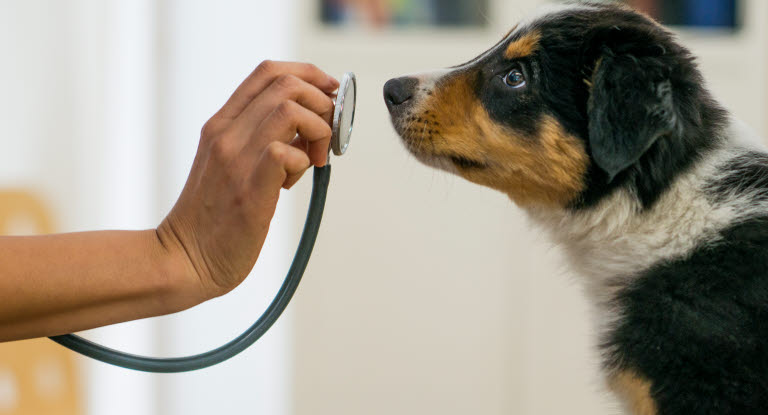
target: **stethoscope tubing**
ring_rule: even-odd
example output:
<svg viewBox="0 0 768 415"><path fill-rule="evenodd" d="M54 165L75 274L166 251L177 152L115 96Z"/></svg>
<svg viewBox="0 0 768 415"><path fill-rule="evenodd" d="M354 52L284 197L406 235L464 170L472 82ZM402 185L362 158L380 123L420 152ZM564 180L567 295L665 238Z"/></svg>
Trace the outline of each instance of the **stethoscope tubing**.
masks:
<svg viewBox="0 0 768 415"><path fill-rule="evenodd" d="M156 373L177 373L198 370L218 364L235 356L250 346L265 334L287 307L297 288L305 271L316 241L322 219L330 179L331 167L329 163L323 167L315 167L313 177L313 185L307 218L295 256L283 283L274 299L256 322L237 338L213 350L192 356L172 358L157 358L140 356L115 350L95 343L73 334L50 337L50 339L67 348L78 353L103 362L128 369Z"/></svg>

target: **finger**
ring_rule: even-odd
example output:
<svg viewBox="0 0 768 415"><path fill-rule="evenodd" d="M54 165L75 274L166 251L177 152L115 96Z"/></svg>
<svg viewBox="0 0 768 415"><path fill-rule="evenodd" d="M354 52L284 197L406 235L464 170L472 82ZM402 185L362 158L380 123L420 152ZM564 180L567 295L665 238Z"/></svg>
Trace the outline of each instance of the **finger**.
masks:
<svg viewBox="0 0 768 415"><path fill-rule="evenodd" d="M299 178L293 179L296 175L300 176L310 165L309 159L305 153L300 150L285 143L277 142L272 142L267 146L254 170L251 182L254 187L254 195L262 195L277 191L282 187L288 184L291 185L296 182ZM287 181L290 177L293 183Z"/></svg>
<svg viewBox="0 0 768 415"><path fill-rule="evenodd" d="M291 146L303 152L308 156L310 149L309 142L297 135L290 143ZM288 176L283 187L286 189L290 189L303 175L306 170L293 175Z"/></svg>
<svg viewBox="0 0 768 415"><path fill-rule="evenodd" d="M305 152L307 154L309 153L309 149L310 149L308 141L299 136L296 136L290 143L290 145Z"/></svg>
<svg viewBox="0 0 768 415"><path fill-rule="evenodd" d="M310 163L305 169L300 171L300 172L289 175L287 177L282 187L287 190L291 189L301 178L307 170L311 165ZM306 160L309 161L309 159Z"/></svg>
<svg viewBox="0 0 768 415"><path fill-rule="evenodd" d="M331 93L339 87L338 81L312 64L288 62L264 61L244 80L217 114L222 117L234 119L247 107L249 103L277 78L282 75L293 75L313 85L326 93Z"/></svg>
<svg viewBox="0 0 768 415"><path fill-rule="evenodd" d="M286 100L291 100L319 115L330 124L333 116L334 102L328 95L313 85L293 75L282 75L274 80L259 96L248 104L246 108L235 120L235 128L246 133L256 128L274 109L277 105Z"/></svg>
<svg viewBox="0 0 768 415"><path fill-rule="evenodd" d="M320 167L324 166L327 162L327 159L330 146L330 139L331 139L330 135L328 137L323 139L309 142L309 148L308 155L313 165Z"/></svg>
<svg viewBox="0 0 768 415"><path fill-rule="evenodd" d="M295 147L305 152L310 158L312 164L321 167L326 164L329 150L329 140L322 140L314 142L309 141L298 135L290 144Z"/></svg>
<svg viewBox="0 0 768 415"><path fill-rule="evenodd" d="M284 143L289 143L298 135L310 143L310 154L312 150L313 142L330 142L331 128L321 117L293 101L284 101L258 126L259 137L254 137L244 148L245 154L253 154L260 151L264 146L273 141L278 141ZM316 165L325 161L319 157L311 162Z"/></svg>

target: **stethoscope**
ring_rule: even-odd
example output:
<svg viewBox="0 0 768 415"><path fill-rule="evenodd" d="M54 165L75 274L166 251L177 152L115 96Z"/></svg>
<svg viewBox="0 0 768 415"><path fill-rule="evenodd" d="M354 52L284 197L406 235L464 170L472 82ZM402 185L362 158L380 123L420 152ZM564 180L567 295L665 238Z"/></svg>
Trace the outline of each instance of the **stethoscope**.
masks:
<svg viewBox="0 0 768 415"><path fill-rule="evenodd" d="M330 177L331 169L330 163L323 167L314 167L312 193L306 221L295 256L285 279L276 296L258 320L242 334L233 340L211 351L191 356L175 358L156 358L140 356L118 351L95 343L73 334L50 337L54 341L78 353L103 362L133 370L158 373L174 373L191 371L216 365L238 354L256 342L275 322L286 308L297 288L306 268L316 240L323 214ZM344 74L337 95L332 127L331 149L336 156L343 155L347 149L350 141L355 112L356 94L356 78L352 72Z"/></svg>

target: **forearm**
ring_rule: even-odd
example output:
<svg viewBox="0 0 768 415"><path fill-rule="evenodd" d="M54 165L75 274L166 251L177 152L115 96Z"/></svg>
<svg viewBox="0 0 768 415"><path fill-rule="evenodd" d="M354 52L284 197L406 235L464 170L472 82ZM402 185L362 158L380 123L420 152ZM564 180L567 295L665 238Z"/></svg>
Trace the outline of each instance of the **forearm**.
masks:
<svg viewBox="0 0 768 415"><path fill-rule="evenodd" d="M0 237L0 341L5 341L62 334L127 321L177 312L202 302L204 297L184 262L160 241L155 230L141 231L107 231L27 237Z"/></svg>

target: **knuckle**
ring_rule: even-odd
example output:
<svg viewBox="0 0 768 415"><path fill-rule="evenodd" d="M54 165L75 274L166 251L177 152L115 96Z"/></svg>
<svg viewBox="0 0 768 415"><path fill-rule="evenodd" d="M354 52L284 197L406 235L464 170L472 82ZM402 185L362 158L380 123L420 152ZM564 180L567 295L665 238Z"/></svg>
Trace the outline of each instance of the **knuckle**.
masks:
<svg viewBox="0 0 768 415"><path fill-rule="evenodd" d="M301 165L302 163L304 169L308 168L311 164L310 156L303 152L302 151L300 155L301 159Z"/></svg>
<svg viewBox="0 0 768 415"><path fill-rule="evenodd" d="M217 128L216 123L213 119L208 120L203 126L201 130L201 138L205 140L209 140L213 138L216 134Z"/></svg>
<svg viewBox="0 0 768 415"><path fill-rule="evenodd" d="M275 61L271 60L265 60L258 65L256 69L256 72L263 74L268 74L273 73L276 69L277 64Z"/></svg>
<svg viewBox="0 0 768 415"><path fill-rule="evenodd" d="M283 119L293 119L297 112L297 108L296 108L298 104L293 101L289 100L285 100L280 103L276 108L276 112L279 117Z"/></svg>
<svg viewBox="0 0 768 415"><path fill-rule="evenodd" d="M285 90L292 90L297 89L300 85L300 79L294 75L288 74L284 74L277 78L275 82L277 86Z"/></svg>
<svg viewBox="0 0 768 415"><path fill-rule="evenodd" d="M281 162L285 157L287 153L287 150L285 146L278 142L272 142L266 147L265 152L266 157L271 160Z"/></svg>

